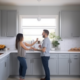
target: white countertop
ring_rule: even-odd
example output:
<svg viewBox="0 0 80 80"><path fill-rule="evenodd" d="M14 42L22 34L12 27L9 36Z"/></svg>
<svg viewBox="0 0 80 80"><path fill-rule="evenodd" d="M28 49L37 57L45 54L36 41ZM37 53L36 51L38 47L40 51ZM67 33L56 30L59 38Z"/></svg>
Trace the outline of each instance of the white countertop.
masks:
<svg viewBox="0 0 80 80"><path fill-rule="evenodd" d="M11 53L17 53L17 50L10 50L8 51L0 51L0 53L4 53L1 55L0 54L0 59L1 59L6 56L10 54ZM50 51L51 54L58 53L64 53L62 54L69 53L80 53L80 52L68 51ZM39 51L26 51L26 53L42 53Z"/></svg>

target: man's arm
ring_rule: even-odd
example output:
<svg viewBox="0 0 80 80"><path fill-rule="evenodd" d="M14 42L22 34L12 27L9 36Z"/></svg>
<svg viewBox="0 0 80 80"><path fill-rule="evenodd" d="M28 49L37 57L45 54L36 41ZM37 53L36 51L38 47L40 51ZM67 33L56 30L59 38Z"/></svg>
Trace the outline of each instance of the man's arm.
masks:
<svg viewBox="0 0 80 80"><path fill-rule="evenodd" d="M43 44L41 49L37 49L33 48L33 50L35 50L45 52L47 47L47 40L45 40L44 39Z"/></svg>

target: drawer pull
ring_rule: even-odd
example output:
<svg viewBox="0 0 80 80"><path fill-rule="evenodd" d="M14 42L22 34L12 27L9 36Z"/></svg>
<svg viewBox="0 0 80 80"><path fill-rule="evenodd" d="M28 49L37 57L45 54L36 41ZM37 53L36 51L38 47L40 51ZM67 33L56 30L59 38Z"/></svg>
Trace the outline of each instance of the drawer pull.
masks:
<svg viewBox="0 0 80 80"><path fill-rule="evenodd" d="M73 55L76 56L78 55Z"/></svg>
<svg viewBox="0 0 80 80"><path fill-rule="evenodd" d="M77 59L79 58L75 58L73 59Z"/></svg>

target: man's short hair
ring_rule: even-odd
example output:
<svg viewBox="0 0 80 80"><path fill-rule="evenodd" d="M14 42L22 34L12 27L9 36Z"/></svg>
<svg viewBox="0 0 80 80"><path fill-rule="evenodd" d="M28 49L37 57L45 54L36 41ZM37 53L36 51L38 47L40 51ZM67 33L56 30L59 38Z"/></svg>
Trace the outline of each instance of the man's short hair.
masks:
<svg viewBox="0 0 80 80"><path fill-rule="evenodd" d="M49 31L45 29L43 31L48 35L49 35Z"/></svg>

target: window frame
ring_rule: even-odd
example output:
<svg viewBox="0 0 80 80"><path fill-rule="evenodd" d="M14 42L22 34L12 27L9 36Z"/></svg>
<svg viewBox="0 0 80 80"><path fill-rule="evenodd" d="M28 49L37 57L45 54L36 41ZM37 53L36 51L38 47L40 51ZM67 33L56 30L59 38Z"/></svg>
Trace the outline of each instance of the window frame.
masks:
<svg viewBox="0 0 80 80"><path fill-rule="evenodd" d="M19 18L19 27L18 32L21 33L22 33L22 31L21 27L22 27L21 23L21 19L24 18L38 18L40 16L38 15L20 15ZM57 19L56 24L56 29L54 30L56 30L55 34L58 35L59 35L58 31L59 33L58 29L58 25L59 27L58 22L58 15L40 15L41 18L56 18ZM42 27L42 26L41 25L41 27ZM47 27L48 27L48 26L47 25Z"/></svg>

